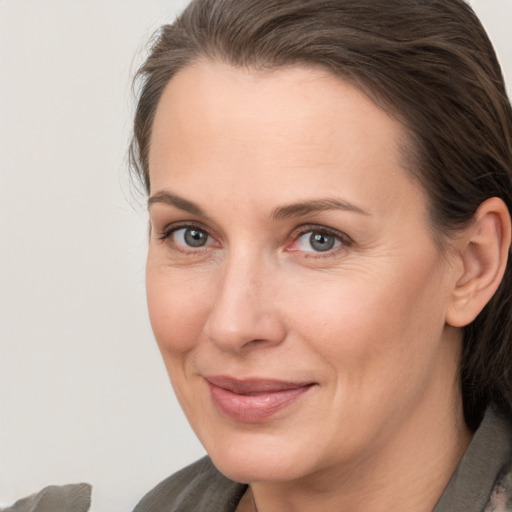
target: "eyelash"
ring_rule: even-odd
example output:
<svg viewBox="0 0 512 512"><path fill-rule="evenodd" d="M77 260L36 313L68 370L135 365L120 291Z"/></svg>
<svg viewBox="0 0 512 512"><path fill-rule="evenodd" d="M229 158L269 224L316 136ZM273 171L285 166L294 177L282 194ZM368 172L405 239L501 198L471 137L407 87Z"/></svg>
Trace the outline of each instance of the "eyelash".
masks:
<svg viewBox="0 0 512 512"><path fill-rule="evenodd" d="M292 241L287 247L286 252L303 252L305 256L311 258L318 258L331 256L353 245L352 239L346 234L333 229L318 225L306 225L302 226L291 235ZM290 246L297 243L303 236L311 233L335 238L339 245L324 251L301 251L297 249L289 249ZM169 241L176 232L182 229L196 229L206 234L209 238L214 239L209 233L208 230L197 224L187 222L166 226L158 236L158 240L163 242ZM200 253L211 246L201 246L196 248L188 246L173 244L176 249L185 253Z"/></svg>

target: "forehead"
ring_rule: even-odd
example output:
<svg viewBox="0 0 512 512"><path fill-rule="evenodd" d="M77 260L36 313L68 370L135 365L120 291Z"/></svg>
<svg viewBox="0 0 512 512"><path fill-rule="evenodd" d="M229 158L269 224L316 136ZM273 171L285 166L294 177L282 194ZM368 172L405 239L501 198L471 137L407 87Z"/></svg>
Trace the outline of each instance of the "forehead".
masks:
<svg viewBox="0 0 512 512"><path fill-rule="evenodd" d="M293 193L292 184L315 185L320 193L329 193L334 186L356 195L362 193L361 183L366 183L367 190L379 191L384 185L394 187L397 194L405 186L414 186L404 170L401 147L405 145L406 133L400 123L378 107L366 95L323 69L295 67L266 71L235 68L225 64L208 61L200 61L178 73L167 86L158 105L153 127L149 159L151 193L168 186L202 187L209 183L223 183L251 195L265 191L271 180L284 196Z"/></svg>

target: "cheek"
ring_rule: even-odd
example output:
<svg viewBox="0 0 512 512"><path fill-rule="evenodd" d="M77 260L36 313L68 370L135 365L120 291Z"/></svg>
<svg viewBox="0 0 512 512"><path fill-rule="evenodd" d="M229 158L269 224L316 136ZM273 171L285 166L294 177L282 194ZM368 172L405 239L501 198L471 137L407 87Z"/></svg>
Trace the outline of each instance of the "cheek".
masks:
<svg viewBox="0 0 512 512"><path fill-rule="evenodd" d="M293 326L326 361L343 366L344 370L362 373L370 365L375 372L385 372L386 362L395 370L409 372L409 363L415 363L430 351L435 351L436 339L441 338L444 325L443 300L439 295L441 277L434 264L429 268L425 265L419 269L409 260L408 264L398 264L374 271L370 270L352 278L335 276L320 283L305 285L308 294L295 292L288 295L287 300L289 318L293 318Z"/></svg>
<svg viewBox="0 0 512 512"><path fill-rule="evenodd" d="M150 319L155 338L163 355L179 355L192 350L201 334L208 311L208 288L207 284L198 279L178 278L168 269L155 267L148 265L146 273L146 288L148 307Z"/></svg>
<svg viewBox="0 0 512 512"><path fill-rule="evenodd" d="M292 294L288 303L289 317L293 319L294 330L305 343L325 361L338 375L338 379L352 378L362 372L367 361L377 358L384 350L381 314L382 309L373 307L372 303L375 299L361 286L352 286L347 283L325 283L320 294L309 294L308 300L304 300L304 294Z"/></svg>

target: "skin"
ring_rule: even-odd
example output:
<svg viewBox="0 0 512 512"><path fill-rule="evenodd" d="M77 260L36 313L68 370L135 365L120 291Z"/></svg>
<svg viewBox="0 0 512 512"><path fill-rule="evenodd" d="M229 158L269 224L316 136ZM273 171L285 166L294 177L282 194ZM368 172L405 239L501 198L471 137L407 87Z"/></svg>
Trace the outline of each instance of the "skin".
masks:
<svg viewBox="0 0 512 512"><path fill-rule="evenodd" d="M458 380L460 331L446 322L465 266L454 249L443 254L433 240L425 194L404 168L401 148L406 137L402 126L356 89L321 70L296 67L267 72L237 69L221 63L200 61L177 74L167 86L156 112L150 151L150 202L151 232L147 264L147 297L153 330L178 399L195 432L218 468L230 478L252 484L238 510L278 511L379 510L432 511L472 436L463 422ZM264 421L248 422L229 419L214 405L205 375L314 382L313 386L297 400ZM334 237L334 248L319 253L310 243L311 232ZM186 226L193 226L207 237L203 247L189 247L184 237ZM326 209L311 208L327 198L331 201ZM307 202L310 208L289 206Z"/></svg>

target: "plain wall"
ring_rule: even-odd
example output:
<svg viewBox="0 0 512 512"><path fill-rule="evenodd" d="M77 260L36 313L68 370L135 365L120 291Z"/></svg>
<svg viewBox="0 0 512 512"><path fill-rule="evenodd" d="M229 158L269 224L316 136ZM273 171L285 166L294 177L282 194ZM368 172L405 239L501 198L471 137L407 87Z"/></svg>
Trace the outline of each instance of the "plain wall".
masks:
<svg viewBox="0 0 512 512"><path fill-rule="evenodd" d="M130 78L142 58L145 42L156 27L170 19L186 2L182 0L0 0L0 487L0 505L6 505L47 485L86 481L94 484L92 512L125 512L131 510L141 496L163 478L204 453L191 432L173 396L147 321L144 288L144 263L146 243L146 216L142 198L133 194L127 175L126 154L133 103L130 91ZM512 90L512 42L511 38L512 0L473 0L473 4L493 39Z"/></svg>

